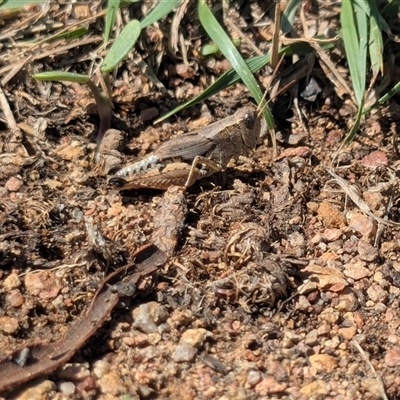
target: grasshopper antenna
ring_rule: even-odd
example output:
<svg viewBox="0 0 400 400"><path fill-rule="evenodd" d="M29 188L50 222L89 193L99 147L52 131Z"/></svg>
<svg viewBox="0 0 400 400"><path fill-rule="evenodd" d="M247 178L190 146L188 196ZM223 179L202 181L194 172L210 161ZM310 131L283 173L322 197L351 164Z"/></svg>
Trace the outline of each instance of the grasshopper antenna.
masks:
<svg viewBox="0 0 400 400"><path fill-rule="evenodd" d="M282 63L284 56L285 55L282 55L274 69L271 78L268 83L265 90L264 94L261 100L258 105L257 109L258 113L257 112L257 117L260 117L264 110L273 99L273 98L271 98L267 101L265 101L267 93L269 92L270 86L276 76L280 66ZM270 132L270 136L272 144L274 157L276 157L277 153L277 149L276 138L274 130ZM267 130L265 117L262 120L265 124L264 132L268 131ZM274 97L274 98L278 95L276 94Z"/></svg>
<svg viewBox="0 0 400 400"><path fill-rule="evenodd" d="M258 118L263 112L266 106L282 92L282 89L276 93L274 97L269 99L268 101L265 101L268 91L269 93L271 83L275 78L284 58L284 55L282 55L273 71L271 78L268 83L264 92L264 94L257 108L258 114L257 113Z"/></svg>

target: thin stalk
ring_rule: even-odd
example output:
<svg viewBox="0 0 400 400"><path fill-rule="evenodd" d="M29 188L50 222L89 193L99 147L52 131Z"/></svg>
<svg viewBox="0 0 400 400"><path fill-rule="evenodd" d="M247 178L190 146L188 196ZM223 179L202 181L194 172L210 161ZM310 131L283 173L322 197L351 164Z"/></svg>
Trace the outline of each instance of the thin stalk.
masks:
<svg viewBox="0 0 400 400"><path fill-rule="evenodd" d="M95 161L97 162L99 158L99 150L101 142L106 132L111 126L112 115L112 111L110 105L107 95L100 91L90 78L86 83L94 96L98 111L100 121L99 128L96 140L96 146Z"/></svg>

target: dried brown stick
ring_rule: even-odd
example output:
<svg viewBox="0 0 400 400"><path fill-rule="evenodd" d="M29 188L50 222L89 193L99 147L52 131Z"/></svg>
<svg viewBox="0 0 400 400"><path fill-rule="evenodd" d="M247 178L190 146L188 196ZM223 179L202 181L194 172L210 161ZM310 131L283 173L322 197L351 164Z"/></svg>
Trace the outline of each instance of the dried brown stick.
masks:
<svg viewBox="0 0 400 400"><path fill-rule="evenodd" d="M109 315L121 296L126 296L126 285L130 286L130 295L134 294L136 283L143 277L153 273L167 261L166 254L153 245L147 245L138 250L135 254L135 262L120 268L103 281L95 295L88 311L84 317L76 321L71 327L64 338L56 342L45 344L40 343L25 347L13 353L7 358L0 361L0 392L10 389L41 375L48 373L67 362L84 343L90 337L95 333ZM26 354L26 362L22 364L17 362L22 352ZM125 281L121 282L123 276Z"/></svg>
<svg viewBox="0 0 400 400"><path fill-rule="evenodd" d="M35 55L31 56L30 61L34 61L40 59L50 56L53 56L57 54L61 54L73 48L93 43L99 42L103 40L101 36L95 36L70 44L56 48L52 48L51 50L45 52L39 51ZM15 63L19 62L21 61L16 61L0 69L0 76L7 72L11 70L15 67ZM21 62L27 62L26 61Z"/></svg>
<svg viewBox="0 0 400 400"><path fill-rule="evenodd" d="M14 131L17 129L17 125L11 109L9 105L8 101L0 85L0 105L8 125L11 130Z"/></svg>

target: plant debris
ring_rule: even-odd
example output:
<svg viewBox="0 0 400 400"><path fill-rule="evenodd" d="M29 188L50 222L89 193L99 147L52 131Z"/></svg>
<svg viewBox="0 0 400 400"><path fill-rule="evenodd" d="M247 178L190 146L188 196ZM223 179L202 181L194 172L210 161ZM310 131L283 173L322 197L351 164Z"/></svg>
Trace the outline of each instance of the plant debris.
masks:
<svg viewBox="0 0 400 400"><path fill-rule="evenodd" d="M94 296L89 309L82 319L78 319L71 326L63 339L50 343L37 343L23 347L0 361L0 392L52 371L58 367L64 365L76 352L98 329L109 316L121 297L132 297L135 293L137 284L140 279L156 272L158 267L162 266L167 260L165 254L154 246L148 245L138 251L135 255L135 263L121 267L103 281Z"/></svg>

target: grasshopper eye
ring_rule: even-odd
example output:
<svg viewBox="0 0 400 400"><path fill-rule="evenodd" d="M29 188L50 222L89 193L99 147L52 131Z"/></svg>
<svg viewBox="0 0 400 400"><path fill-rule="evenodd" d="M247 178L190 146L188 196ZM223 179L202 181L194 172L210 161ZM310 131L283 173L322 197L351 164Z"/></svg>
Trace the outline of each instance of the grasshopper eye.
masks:
<svg viewBox="0 0 400 400"><path fill-rule="evenodd" d="M115 188L121 188L127 183L125 179L118 177L111 177L108 181L108 183L109 185L114 187Z"/></svg>
<svg viewBox="0 0 400 400"><path fill-rule="evenodd" d="M255 113L247 113L244 117L244 122L247 129L252 130L255 126L256 121L256 117Z"/></svg>

